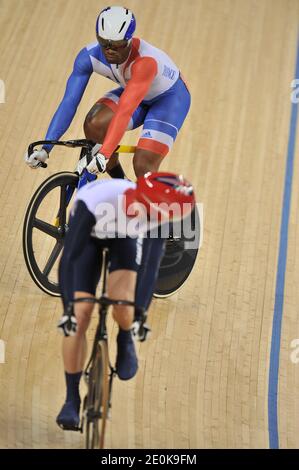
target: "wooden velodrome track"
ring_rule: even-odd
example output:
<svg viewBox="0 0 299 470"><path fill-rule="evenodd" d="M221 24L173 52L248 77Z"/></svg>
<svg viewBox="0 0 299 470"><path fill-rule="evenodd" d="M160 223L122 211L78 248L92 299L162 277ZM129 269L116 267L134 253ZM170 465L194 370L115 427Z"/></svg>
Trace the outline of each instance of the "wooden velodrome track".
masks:
<svg viewBox="0 0 299 470"><path fill-rule="evenodd" d="M199 199L204 205L204 242L192 275L180 292L166 300L155 300L149 316L153 334L150 340L139 346L140 367L137 377L128 383L115 382L112 415L105 444L110 448L269 448L268 415L268 382L283 193L291 109L290 86L295 69L299 10L299 0L184 0L126 0L126 6L134 10L138 21L137 35L167 51L182 70L192 92L192 109L172 151L165 160L162 168L184 173L194 184ZM82 435L62 432L54 422L64 398L64 380L60 349L61 338L55 327L62 311L59 299L46 296L33 284L24 264L21 243L23 217L31 195L44 179L57 171L73 169L79 151L54 150L47 170L30 171L24 164L23 155L29 142L42 138L61 97L76 54L83 46L94 41L95 15L107 4L97 0L0 0L0 76L6 87L5 103L0 105L0 190L1 194L0 237L0 339L6 343L5 364L0 364L0 448L77 448L83 446ZM299 231L299 167L297 158L294 170L279 369L278 420L280 448L299 448L299 365L290 361L291 341L299 337ZM83 137L82 126L85 115L95 101L115 84L94 75L91 79L76 116L65 138ZM138 133L128 133L123 141L134 145ZM129 175L133 177L130 158L124 156L123 161ZM110 328L114 336L116 329L111 323Z"/></svg>

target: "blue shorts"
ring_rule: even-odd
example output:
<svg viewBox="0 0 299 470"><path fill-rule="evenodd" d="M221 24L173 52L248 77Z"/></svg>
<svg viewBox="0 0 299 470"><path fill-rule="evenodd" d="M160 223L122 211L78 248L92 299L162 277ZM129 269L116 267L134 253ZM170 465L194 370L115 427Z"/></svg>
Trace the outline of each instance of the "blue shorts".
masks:
<svg viewBox="0 0 299 470"><path fill-rule="evenodd" d="M149 101L142 101L133 114L127 130L131 130L139 127L143 124L143 129L137 147L165 156L171 148L184 121L188 113L191 102L190 94L181 76L174 85L164 93ZM99 102L102 102L115 111L120 97L124 90L122 86L107 93Z"/></svg>
<svg viewBox="0 0 299 470"><path fill-rule="evenodd" d="M64 250L59 267L59 283L65 307L74 297L74 292L78 291L87 292L95 296L97 285L100 279L102 264L102 254L104 246L109 248L109 272L120 270L127 270L138 272L142 259L142 238L129 238L99 239L89 236L88 241L82 246L78 246L78 232L84 224L89 225L92 216L83 201L78 201L77 207L74 215L70 217L69 225L69 229L66 235ZM80 253L70 265L69 261L74 250Z"/></svg>

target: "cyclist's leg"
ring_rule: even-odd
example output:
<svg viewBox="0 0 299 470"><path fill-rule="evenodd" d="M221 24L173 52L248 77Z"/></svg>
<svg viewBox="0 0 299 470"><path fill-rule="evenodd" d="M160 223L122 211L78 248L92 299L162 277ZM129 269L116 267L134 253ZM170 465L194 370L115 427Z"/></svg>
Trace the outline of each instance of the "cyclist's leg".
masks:
<svg viewBox="0 0 299 470"><path fill-rule="evenodd" d="M141 262L143 238L134 239L128 238L111 240L110 251L111 260L110 263L110 272L108 282L108 294L110 298L122 300L134 301L135 295L137 272ZM134 307L120 306L113 307L113 316L119 326L119 332L117 338L117 354L116 367L119 378L123 380L127 380L131 378L136 374L138 367L138 362L132 337L131 329L134 318Z"/></svg>
<svg viewBox="0 0 299 470"><path fill-rule="evenodd" d="M100 277L100 273L102 258L102 251L97 240L90 236L89 243L85 246L83 251L75 263L74 272L74 298L90 297L94 297L96 288ZM81 302L74 305L74 312L77 322L77 335L64 338L63 349L65 370L70 373L82 371L85 362L86 342L86 332L89 325L93 308L93 304Z"/></svg>
<svg viewBox="0 0 299 470"><path fill-rule="evenodd" d="M154 172L159 171L159 168L165 156L157 152L154 152L150 150L140 149L142 148L137 148L134 155L133 162L134 172L137 177L142 176L148 172Z"/></svg>
<svg viewBox="0 0 299 470"><path fill-rule="evenodd" d="M117 109L119 99L124 89L120 87L108 93L93 106L87 115L84 124L84 130L86 138L98 143L103 143L106 134L110 123ZM114 154L112 158L109 159L107 166L107 172L111 177L120 178L124 178L125 176L118 158L118 154ZM128 130L138 127L143 123L146 110L140 105L135 111L128 125Z"/></svg>
<svg viewBox="0 0 299 470"><path fill-rule="evenodd" d="M109 298L116 299L126 300L134 302L135 296L135 291L137 274L136 271L129 270L123 269L118 269L115 271L111 272L109 276L108 287ZM134 317L134 307L121 306L114 306L113 311L113 316L115 320L119 326L122 330L129 330L131 329Z"/></svg>
<svg viewBox="0 0 299 470"><path fill-rule="evenodd" d="M165 240L161 238L152 238L148 237L144 239L143 246L142 262L138 274L136 286L136 305L138 306L135 310L135 318L138 319L141 313L138 307L142 307L146 311L148 311L155 290L156 282L158 277L160 264L164 254L165 246Z"/></svg>
<svg viewBox="0 0 299 470"><path fill-rule="evenodd" d="M77 332L75 336L63 338L62 349L65 374L66 388L66 395L65 402L60 412L57 417L57 424L67 430L77 429L79 425L79 414L81 399L80 400L79 386L81 378L87 350L87 345L85 333L89 324L93 305L81 303L75 305L75 314L78 324ZM74 293L74 298L93 297L89 292L79 291Z"/></svg>
<svg viewBox="0 0 299 470"><path fill-rule="evenodd" d="M77 334L73 336L63 338L63 356L66 384L66 400L57 418L57 423L66 429L76 429L79 423L79 413L80 403L79 386L86 354L86 339L85 334L89 324L92 311L93 305L86 303L75 304L74 311L77 321ZM96 286L99 280L101 267L101 256L102 252L96 240L90 237L89 242L85 247L79 258L76 260L72 277L63 269L65 253L61 259L60 268L60 283L65 307L72 298L93 297L95 293Z"/></svg>
<svg viewBox="0 0 299 470"><path fill-rule="evenodd" d="M137 274L141 263L142 255L143 237L141 236L137 238L121 238L110 240L110 263L108 285L108 295L113 299L117 299L126 300L134 302L135 298L135 293ZM112 314L122 330L130 330L134 319L134 308L120 305L121 306L114 306Z"/></svg>
<svg viewBox="0 0 299 470"><path fill-rule="evenodd" d="M74 312L77 322L77 330L76 335L64 338L62 347L63 353L63 359L65 371L70 374L80 372L82 371L85 363L87 347L86 344L86 332L88 328L93 308L92 304L82 302L74 305ZM74 299L90 297L92 298L95 296L89 292L81 291L74 291Z"/></svg>
<svg viewBox="0 0 299 470"><path fill-rule="evenodd" d="M65 311L69 303L73 298L94 296L96 288L100 275L102 259L102 248L99 241L89 235L87 229L87 236L81 240L80 235L85 227L91 227L94 223L94 218L90 213L85 204L79 201L69 220L69 230L67 231L63 253L59 267L59 283L62 294L62 298ZM77 319L77 332L75 336L70 336L63 339L63 347L65 367L66 372L71 373L79 372L83 368L84 344L84 337L88 326L93 305L88 303L77 303L74 307L74 313Z"/></svg>
<svg viewBox="0 0 299 470"><path fill-rule="evenodd" d="M160 164L171 148L185 120L189 110L191 101L190 94L186 86L180 77L175 85L169 90L158 98L148 106L148 111L145 117L142 131L133 160L134 168L137 177L149 171L158 171Z"/></svg>
<svg viewBox="0 0 299 470"><path fill-rule="evenodd" d="M86 138L94 142L102 144L104 140L107 130L109 126L110 122L114 115L112 109L105 104L101 102L97 102L91 109L87 115L84 124L84 130ZM114 154L110 159L107 165L107 173L111 176L117 175L116 177L124 178L125 176L118 158L118 154Z"/></svg>

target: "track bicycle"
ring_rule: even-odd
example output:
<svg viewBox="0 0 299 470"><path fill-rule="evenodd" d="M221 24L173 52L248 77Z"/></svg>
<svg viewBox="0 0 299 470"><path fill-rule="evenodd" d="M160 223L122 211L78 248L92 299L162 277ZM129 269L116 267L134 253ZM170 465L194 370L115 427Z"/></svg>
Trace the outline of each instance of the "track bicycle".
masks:
<svg viewBox="0 0 299 470"><path fill-rule="evenodd" d="M108 248L103 248L103 266L102 271L103 282L100 298L82 298L76 299L69 303L66 314L68 315L70 324L69 329L71 329L71 320L74 303L85 302L99 304L99 321L95 335L91 354L84 371L84 377L87 384L87 393L83 401L82 414L80 426L77 430L85 434L85 447L88 449L100 449L104 448L104 442L107 419L108 419L112 405L112 388L113 380L116 374L116 369L112 366L109 358L108 341L108 336L106 322L109 307L113 305L125 305L135 307L135 303L130 301L109 299L106 295L106 290L108 274L109 255ZM135 319L133 326L133 332L136 338L140 341L145 341L151 329L146 324L146 315L143 309L137 308L141 313L139 317Z"/></svg>
<svg viewBox="0 0 299 470"><path fill-rule="evenodd" d="M53 296L60 296L60 291L58 283L58 266L64 243L64 239L68 226L68 212L76 190L94 180L96 176L85 170L80 174L67 171L57 173L46 179L35 192L29 203L24 220L23 229L23 251L26 265L32 279L39 288L46 293ZM154 296L159 298L167 297L177 291L184 283L191 272L195 262L200 244L201 232L201 221L196 206L190 216L189 224L192 228L192 238L185 236L180 223L175 223L173 232L166 241L165 253L161 263ZM63 141L56 140L38 141L30 144L28 148L28 155L32 154L36 146L47 144L72 148L82 148L79 160L85 156L90 160L94 142L84 139ZM119 145L114 153L124 153L131 154L135 152L136 146ZM42 163L43 168L48 164Z"/></svg>

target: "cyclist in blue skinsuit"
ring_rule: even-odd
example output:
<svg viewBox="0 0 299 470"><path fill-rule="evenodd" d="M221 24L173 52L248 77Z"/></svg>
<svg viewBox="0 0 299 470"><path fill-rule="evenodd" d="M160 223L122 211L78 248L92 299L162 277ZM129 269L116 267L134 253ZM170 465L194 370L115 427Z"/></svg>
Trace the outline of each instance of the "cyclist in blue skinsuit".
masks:
<svg viewBox="0 0 299 470"><path fill-rule="evenodd" d="M74 298L94 297L101 270L102 248L107 245L109 249L109 274L107 291L109 298L134 301L136 278L142 255L143 234L148 230L148 218L151 217L151 228L157 227L161 223L168 221L172 211L176 211L175 217L183 217L191 211L194 204L194 195L192 186L180 176L169 173L156 172L137 179L137 184L123 179L104 179L88 184L78 191L72 211L63 254L59 269L59 282L61 289L64 307ZM86 354L86 341L85 334L89 324L93 306L86 302L75 304L74 312L76 318L77 330L75 336L68 336L69 331L65 329L65 315L59 325L66 334L63 343L63 357L67 389L66 400L57 418L57 422L62 428L71 430L78 428L80 402L79 385ZM133 308L121 305L113 307L113 315L118 325L116 370L120 379L128 380L136 374L138 364L131 332L133 317ZM136 205L143 205L144 211L137 213Z"/></svg>

